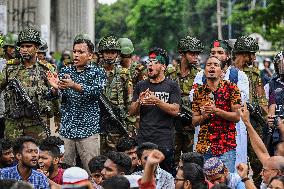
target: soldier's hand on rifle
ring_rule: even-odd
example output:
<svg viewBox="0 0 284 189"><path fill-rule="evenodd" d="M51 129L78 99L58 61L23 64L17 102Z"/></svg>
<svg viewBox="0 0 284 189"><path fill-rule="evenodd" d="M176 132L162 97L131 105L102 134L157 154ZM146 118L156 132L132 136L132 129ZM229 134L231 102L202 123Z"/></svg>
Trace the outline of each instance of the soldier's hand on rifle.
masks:
<svg viewBox="0 0 284 189"><path fill-rule="evenodd" d="M59 88L61 89L65 89L72 88L74 87L75 83L71 78L70 75L66 74L65 73L64 78L61 79L58 84L59 84Z"/></svg>
<svg viewBox="0 0 284 189"><path fill-rule="evenodd" d="M53 88L58 89L58 85L59 79L57 73L54 73L54 74L49 71L47 73L47 77L48 81Z"/></svg>
<svg viewBox="0 0 284 189"><path fill-rule="evenodd" d="M245 104L244 102L244 106L238 110L239 113L243 122L246 123L250 123L250 114L247 108L246 102Z"/></svg>

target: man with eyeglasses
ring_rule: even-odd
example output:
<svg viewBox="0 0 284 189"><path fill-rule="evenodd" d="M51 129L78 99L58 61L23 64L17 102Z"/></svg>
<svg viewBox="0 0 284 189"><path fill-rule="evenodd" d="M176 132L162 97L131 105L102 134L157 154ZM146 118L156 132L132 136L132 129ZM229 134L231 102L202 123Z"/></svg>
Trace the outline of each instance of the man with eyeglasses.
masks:
<svg viewBox="0 0 284 189"><path fill-rule="evenodd" d="M256 154L258 159L259 159L262 164L263 168L260 173L261 177L263 181L262 185L259 187L262 189L266 189L272 177L279 175L284 175L284 157L282 156L270 156L262 140L253 127L250 121L249 115L250 117L250 115L246 105L238 111L247 128L248 133L252 146L253 150ZM279 121L280 127L284 127L284 124Z"/></svg>
<svg viewBox="0 0 284 189"><path fill-rule="evenodd" d="M177 83L165 77L165 69L169 62L167 52L160 48L154 48L149 51L148 73L148 80L138 82L135 88L131 105L129 111L129 115L136 115L140 114L140 122L137 135L138 145L142 144L144 142L150 142L159 145L160 149L164 154L166 158L161 165L162 168L169 172L173 172L174 160L174 117L176 117L180 111L181 95L180 89Z"/></svg>

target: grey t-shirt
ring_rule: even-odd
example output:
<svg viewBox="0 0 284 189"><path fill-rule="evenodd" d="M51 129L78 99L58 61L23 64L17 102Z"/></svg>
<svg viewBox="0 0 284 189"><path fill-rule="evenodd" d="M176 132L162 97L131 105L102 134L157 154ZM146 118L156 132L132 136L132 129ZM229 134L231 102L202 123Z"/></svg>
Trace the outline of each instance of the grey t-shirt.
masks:
<svg viewBox="0 0 284 189"><path fill-rule="evenodd" d="M138 138L138 144L145 142L151 142L156 144L164 148L174 148L174 117L170 115L158 107L153 105L142 105L140 108L140 127L139 125L137 140ZM181 92L179 87L177 83L167 78L165 78L162 82L158 83L152 83L148 80L144 81L140 81L136 86L134 92L132 102L137 101L140 93L145 91L149 88L150 91L154 93L157 97L167 103L171 104L175 103L180 105L181 101Z"/></svg>

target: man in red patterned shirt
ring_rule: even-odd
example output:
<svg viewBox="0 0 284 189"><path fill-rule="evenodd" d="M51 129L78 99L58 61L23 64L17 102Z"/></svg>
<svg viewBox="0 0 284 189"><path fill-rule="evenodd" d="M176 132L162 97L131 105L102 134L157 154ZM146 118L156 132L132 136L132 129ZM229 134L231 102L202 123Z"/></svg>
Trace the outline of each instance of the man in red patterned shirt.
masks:
<svg viewBox="0 0 284 189"><path fill-rule="evenodd" d="M208 83L202 85L195 90L192 104L193 120L193 126L201 125L198 137L198 143L197 141L196 151L204 155L205 160L214 157L219 157L226 166L233 173L235 169L236 149L236 122L240 121L240 116L238 110L241 106L241 98L239 89L236 85L228 81L222 79L221 61L216 57L212 56L207 59L205 67L205 75Z"/></svg>

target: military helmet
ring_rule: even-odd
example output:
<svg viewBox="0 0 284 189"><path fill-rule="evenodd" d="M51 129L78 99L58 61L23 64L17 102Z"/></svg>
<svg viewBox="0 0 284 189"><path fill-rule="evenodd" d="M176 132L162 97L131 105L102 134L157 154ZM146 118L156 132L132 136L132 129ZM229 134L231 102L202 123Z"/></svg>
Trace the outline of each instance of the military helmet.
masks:
<svg viewBox="0 0 284 189"><path fill-rule="evenodd" d="M74 42L76 42L78 40L87 40L91 41L91 39L89 35L87 34L85 34L81 33L83 34L79 34L74 38Z"/></svg>
<svg viewBox="0 0 284 189"><path fill-rule="evenodd" d="M39 45L41 44L40 33L36 29L30 28L29 28L22 30L19 34L17 44L17 46L20 46L21 43L26 42L31 42L35 43Z"/></svg>
<svg viewBox="0 0 284 189"><path fill-rule="evenodd" d="M117 38L114 36L107 36L105 37L104 37L99 41L98 46L98 51L101 52L107 50L113 50L120 51L121 49L120 45Z"/></svg>
<svg viewBox="0 0 284 189"><path fill-rule="evenodd" d="M8 33L4 38L4 42L3 46L5 47L6 46L15 46L18 39L18 35L13 33Z"/></svg>
<svg viewBox="0 0 284 189"><path fill-rule="evenodd" d="M201 41L198 39L194 37L190 36L187 36L181 39L180 40L178 44L177 48L179 52L185 52L189 51L196 52L202 52L204 48L204 47Z"/></svg>
<svg viewBox="0 0 284 189"><path fill-rule="evenodd" d="M4 44L4 37L0 32L0 46L1 48Z"/></svg>
<svg viewBox="0 0 284 189"><path fill-rule="evenodd" d="M256 53L259 49L258 43L257 42L254 38L247 36L242 36L238 38L235 43L234 46L233 52L236 53L243 52L247 52Z"/></svg>
<svg viewBox="0 0 284 189"><path fill-rule="evenodd" d="M41 45L39 47L38 52L40 52L44 53L48 51L48 46L46 41L42 38L41 39Z"/></svg>
<svg viewBox="0 0 284 189"><path fill-rule="evenodd" d="M153 52L156 56L161 55L163 58L164 56L166 67L169 63L169 57L167 51L161 48L155 47L154 47L150 49L149 52L149 58Z"/></svg>
<svg viewBox="0 0 284 189"><path fill-rule="evenodd" d="M132 53L133 53L134 49L134 48L133 44L131 40L127 38L119 38L119 40L118 40L120 44L121 48L121 54L128 55Z"/></svg>
<svg viewBox="0 0 284 189"><path fill-rule="evenodd" d="M275 69L275 71L278 75L279 73L279 64L284 61L283 58L284 60L284 51L280 51L280 52L276 54L273 60L274 65Z"/></svg>

